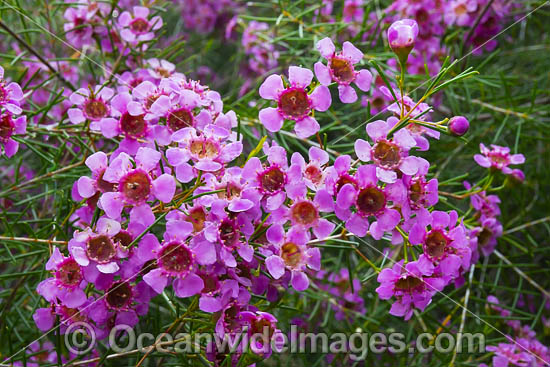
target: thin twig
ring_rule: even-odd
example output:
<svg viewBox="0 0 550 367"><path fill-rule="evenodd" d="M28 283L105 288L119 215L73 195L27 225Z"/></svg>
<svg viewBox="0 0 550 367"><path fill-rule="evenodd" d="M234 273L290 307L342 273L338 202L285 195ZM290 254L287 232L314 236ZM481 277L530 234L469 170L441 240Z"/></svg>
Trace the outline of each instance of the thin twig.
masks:
<svg viewBox="0 0 550 367"><path fill-rule="evenodd" d="M32 54L38 58L54 75L65 84L73 91L77 90L73 85L62 76L45 58L30 45L25 41L16 33L9 28L1 19L0 21L0 27L10 34L19 43L24 47Z"/></svg>

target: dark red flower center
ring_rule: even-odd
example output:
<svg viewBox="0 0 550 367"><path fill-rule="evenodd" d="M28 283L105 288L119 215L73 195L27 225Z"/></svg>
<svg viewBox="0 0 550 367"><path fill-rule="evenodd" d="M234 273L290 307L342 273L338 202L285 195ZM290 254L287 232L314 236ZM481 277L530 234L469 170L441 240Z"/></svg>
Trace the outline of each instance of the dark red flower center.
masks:
<svg viewBox="0 0 550 367"><path fill-rule="evenodd" d="M316 208L312 203L307 201L302 201L304 202L299 202L293 205L291 209L291 215L294 221L299 224L304 225L309 225L313 224L318 217L318 212Z"/></svg>
<svg viewBox="0 0 550 367"><path fill-rule="evenodd" d="M309 98L305 90L301 89L291 89L284 92L280 97L278 105L281 112L286 116L298 118L304 117L306 115L310 112L310 103Z"/></svg>
<svg viewBox="0 0 550 367"><path fill-rule="evenodd" d="M418 291L424 288L424 282L419 278L412 276L407 276L404 278L400 278L395 284L395 289L398 290L405 292L410 293L417 291Z"/></svg>
<svg viewBox="0 0 550 367"><path fill-rule="evenodd" d="M409 192L409 198L413 204L417 205L424 195L424 191L423 186L420 180L415 180L410 187Z"/></svg>
<svg viewBox="0 0 550 367"><path fill-rule="evenodd" d="M201 293L206 294L213 294L218 291L219 287L218 279L214 276L209 274L202 273L198 275L202 278L204 285L204 287Z"/></svg>
<svg viewBox="0 0 550 367"><path fill-rule="evenodd" d="M125 248L127 248L133 240L133 239L132 235L128 232L124 230L120 230L113 238L114 243L118 243Z"/></svg>
<svg viewBox="0 0 550 367"><path fill-rule="evenodd" d="M449 242L447 238L441 231L437 230L432 230L427 236L425 242L425 249L428 256L434 259L441 259L445 253L446 248Z"/></svg>
<svg viewBox="0 0 550 367"><path fill-rule="evenodd" d="M189 214L186 218L187 221L191 222L192 225L195 232L199 232L203 230L204 228L205 223L206 219L206 214L202 208L203 207L196 207L198 208L193 208L189 213Z"/></svg>
<svg viewBox="0 0 550 367"><path fill-rule="evenodd" d="M291 268L293 268L297 266L301 263L302 255L300 247L296 244L292 242L286 242L281 248L281 257L286 265Z"/></svg>
<svg viewBox="0 0 550 367"><path fill-rule="evenodd" d="M267 170L262 173L260 177L261 188L267 193L272 194L276 193L283 189L286 179L286 175L278 166L273 166Z"/></svg>
<svg viewBox="0 0 550 367"><path fill-rule="evenodd" d="M256 319L251 323L251 333L252 335L256 334L260 334L264 335L264 328L267 332L267 336L270 338L272 337L275 331L270 321L263 317L260 317Z"/></svg>
<svg viewBox="0 0 550 367"><path fill-rule="evenodd" d="M66 259L60 266L57 271L55 275L58 280L62 283L68 286L75 286L79 285L83 278L80 267L74 259Z"/></svg>
<svg viewBox="0 0 550 367"><path fill-rule="evenodd" d="M132 116L127 112L121 116L120 121L120 128L125 135L133 138L137 138L145 136L147 125L144 119L144 114L136 116Z"/></svg>
<svg viewBox="0 0 550 367"><path fill-rule="evenodd" d="M305 177L309 179L312 182L316 184L320 183L323 177L322 171L315 165L311 164L306 167L306 168L304 172Z"/></svg>
<svg viewBox="0 0 550 367"><path fill-rule="evenodd" d="M330 69L334 77L339 81L348 84L352 82L355 78L354 69L352 65L348 60L338 58L334 57L330 62Z"/></svg>
<svg viewBox="0 0 550 367"><path fill-rule="evenodd" d="M232 247L237 241L239 237L239 233L234 223L228 220L224 220L221 224L219 228L219 234L221 242L227 247Z"/></svg>
<svg viewBox="0 0 550 367"><path fill-rule="evenodd" d="M350 184L354 186L355 187L357 187L355 180L349 175L347 174L344 174L340 175L335 185L334 189L337 194L345 184Z"/></svg>
<svg viewBox="0 0 550 367"><path fill-rule="evenodd" d="M125 281L118 281L113 284L109 289L106 295L106 301L109 306L114 309L126 309L132 301L132 287Z"/></svg>
<svg viewBox="0 0 550 367"><path fill-rule="evenodd" d="M173 273L182 274L186 273L191 270L193 263L193 255L190 249L186 246L178 242L172 242L167 245L163 248L159 254L159 261L162 268L169 272Z"/></svg>
<svg viewBox="0 0 550 367"><path fill-rule="evenodd" d="M89 118L94 120L98 120L106 116L108 111L108 109L104 102L102 100L94 99L89 99L85 104L84 109L86 113L86 114Z"/></svg>
<svg viewBox="0 0 550 367"><path fill-rule="evenodd" d="M482 230L478 235L478 245L482 247L484 247L488 244L490 240L493 235L492 231L488 229L485 227L484 226Z"/></svg>
<svg viewBox="0 0 550 367"><path fill-rule="evenodd" d="M110 261L116 254L116 250L114 245L110 237L106 235L102 234L94 237L89 238L88 243L87 241L86 251L89 258L101 264L110 262Z"/></svg>
<svg viewBox="0 0 550 367"><path fill-rule="evenodd" d="M203 158L214 158L218 156L219 150L216 144L212 141L204 139L194 139L190 145L190 149L191 153L202 159Z"/></svg>
<svg viewBox="0 0 550 367"><path fill-rule="evenodd" d="M151 183L150 178L148 174L139 170L137 170L130 173L123 177L121 181L119 190L123 193L125 197L135 202L136 203L140 203L147 200L150 194L151 190Z"/></svg>
<svg viewBox="0 0 550 367"><path fill-rule="evenodd" d="M15 125L12 119L11 114L6 112L1 116L0 117L0 138L5 139L9 139L13 134L15 130Z"/></svg>
<svg viewBox="0 0 550 367"><path fill-rule="evenodd" d="M103 170L98 177L96 181L97 186L99 190L103 193L108 192L114 192L116 189L116 184L114 183L109 182L103 179L104 174L106 170Z"/></svg>
<svg viewBox="0 0 550 367"><path fill-rule="evenodd" d="M385 140L382 140L375 144L373 153L374 157L378 162L381 165L388 168L392 168L399 164L401 158L400 155L400 150L398 146Z"/></svg>
<svg viewBox="0 0 550 367"><path fill-rule="evenodd" d="M142 18L135 18L130 24L130 29L136 34L143 34L148 32L150 28L149 22L146 20Z"/></svg>
<svg viewBox="0 0 550 367"><path fill-rule="evenodd" d="M356 205L360 212L369 215L373 215L379 212L384 208L386 203L386 199L385 195L382 191L375 187L368 187L361 190L357 196Z"/></svg>
<svg viewBox="0 0 550 367"><path fill-rule="evenodd" d="M184 128L193 126L193 115L185 108L180 108L180 109L170 112L167 120L167 124L170 129L174 132Z"/></svg>

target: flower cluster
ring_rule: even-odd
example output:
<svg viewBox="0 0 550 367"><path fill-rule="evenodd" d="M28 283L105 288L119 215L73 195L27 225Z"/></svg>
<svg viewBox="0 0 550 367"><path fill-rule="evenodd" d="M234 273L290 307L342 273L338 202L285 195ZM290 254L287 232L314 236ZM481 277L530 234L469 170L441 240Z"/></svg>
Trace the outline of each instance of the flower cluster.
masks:
<svg viewBox="0 0 550 367"><path fill-rule="evenodd" d="M19 143L12 137L17 134L25 134L27 125L27 117L22 114L23 110L21 107L24 97L22 90L19 84L15 82L7 82L4 78L4 70L0 65L0 156L3 152L7 157L11 157L18 151Z"/></svg>

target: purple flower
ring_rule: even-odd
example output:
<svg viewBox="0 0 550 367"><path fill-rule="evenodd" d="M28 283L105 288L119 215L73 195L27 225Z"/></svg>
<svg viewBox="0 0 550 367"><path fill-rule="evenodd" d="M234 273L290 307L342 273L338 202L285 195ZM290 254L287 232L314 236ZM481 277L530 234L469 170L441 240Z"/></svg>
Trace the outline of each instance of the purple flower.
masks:
<svg viewBox="0 0 550 367"><path fill-rule="evenodd" d="M167 221L166 230L164 241L161 246L153 235L146 241L141 242L138 251L142 259L156 260L158 267L148 272L143 278L146 283L158 293L162 293L164 289L168 284L169 280L173 280L173 286L177 296L183 298L189 297L198 293L204 288L204 282L196 273L199 264L209 264L216 260L214 247L206 242L202 242L191 247L187 245L189 236L193 230L193 224L183 221Z"/></svg>
<svg viewBox="0 0 550 367"><path fill-rule="evenodd" d="M445 284L442 278L432 277L434 266L424 255L421 255L418 260L404 264L403 260L394 264L392 268L385 268L379 274L377 279L380 285L376 290L380 298L385 300L395 296L396 301L393 303L389 313L395 316L403 316L405 320L409 320L413 312L413 307L423 311L431 301L432 297L437 291L441 291Z"/></svg>
<svg viewBox="0 0 550 367"><path fill-rule="evenodd" d="M277 108L270 107L262 109L259 114L260 121L269 132L276 132L280 130L284 120L291 120L295 121L295 125L294 129L298 137L302 138L306 138L318 132L320 127L316 119L310 115L313 110L324 112L331 106L331 98L330 93L327 87L323 85L317 86L309 95L306 89L309 87L313 78L313 74L309 69L293 66L289 67L289 86L285 88L281 75L272 75L267 78L260 87L259 92L260 96L265 99L277 101Z"/></svg>
<svg viewBox="0 0 550 367"><path fill-rule="evenodd" d="M78 6L80 7L68 7L64 13L64 17L67 21L63 26L68 42L74 47L79 49L86 45L92 44L93 27L91 21L95 13L88 11L87 7Z"/></svg>
<svg viewBox="0 0 550 367"><path fill-rule="evenodd" d="M344 42L342 51L338 53L335 52L335 46L330 38L327 37L319 41L316 46L320 53L328 62L327 66L320 62L315 63L314 70L318 80L324 85L328 86L334 80L338 85L340 100L344 103L353 103L358 99L355 90L351 87L351 83L355 83L363 92L369 91L372 80L372 75L369 71L365 69L358 71L355 70L354 65L361 61L363 57L363 53L349 42Z"/></svg>
<svg viewBox="0 0 550 367"><path fill-rule="evenodd" d="M74 108L70 108L67 112L70 121L74 124L78 124L82 123L87 119L92 121L93 126L89 126L94 130L100 130L101 122L104 118L109 117L111 109L109 103L115 92L110 88L102 86L96 86L92 94L89 89L81 88L71 94L70 101L78 107Z"/></svg>
<svg viewBox="0 0 550 367"><path fill-rule="evenodd" d="M444 20L447 25L451 27L454 23L459 26L472 26L472 24L475 19L475 12L478 7L478 1L474 0L453 0L448 3L446 8L444 12Z"/></svg>
<svg viewBox="0 0 550 367"><path fill-rule="evenodd" d="M124 257L125 254L118 248L118 244L114 238L120 231L121 227L120 223L114 220L103 217L98 220L94 233L91 229L80 232L75 232L74 237L69 242L68 249L70 253L80 266L85 267L90 266L96 268L100 273L111 274L117 272L120 268L117 259Z"/></svg>
<svg viewBox="0 0 550 367"><path fill-rule="evenodd" d="M309 163L306 163L303 157L300 153L296 152L292 154L290 167L288 173L290 181L294 182L303 181L309 189L316 191L324 187L325 173L325 166L329 160L329 156L327 152L317 147L311 147L309 150Z"/></svg>
<svg viewBox="0 0 550 367"><path fill-rule="evenodd" d="M268 272L276 279L282 278L286 269L292 273L291 282L293 288L299 291L303 291L309 287L309 279L305 273L306 267L315 270L320 270L320 252L318 248L309 248L307 245L309 238L307 231L302 231L297 228L292 228L285 234L283 226L275 224L267 230L267 237L270 242L276 246L276 252L272 255L266 258L265 262Z"/></svg>
<svg viewBox="0 0 550 367"><path fill-rule="evenodd" d="M53 272L54 277L46 279L39 284L36 291L49 302L57 302L57 298L65 305L70 308L75 308L81 306L86 300L86 296L83 290L86 285L81 268L73 257L64 257L56 246L53 251L52 255L46 264L46 270Z"/></svg>
<svg viewBox="0 0 550 367"><path fill-rule="evenodd" d="M23 99L24 95L21 88L18 83L14 82L7 83L7 82L4 78L4 70L0 65L0 107L3 107L13 115L17 115L21 114L22 110L20 104Z"/></svg>
<svg viewBox="0 0 550 367"><path fill-rule="evenodd" d="M257 157L253 157L247 162L243 168L242 175L247 181L250 187L255 188L261 195L265 201L265 207L270 211L278 209L286 199L286 193L284 189L288 183L288 174L287 176L288 166L286 151L282 147L274 146L268 149L267 153L269 166L264 166Z"/></svg>
<svg viewBox="0 0 550 367"><path fill-rule="evenodd" d="M148 20L149 14L150 12L148 8L140 6L133 6L133 13L125 11L118 17L118 25L121 29L120 34L122 39L130 44L135 45L140 42L151 41L154 37L154 30L157 30L161 28L163 24L162 18L160 16L156 16Z"/></svg>
<svg viewBox="0 0 550 367"><path fill-rule="evenodd" d="M368 135L375 143L372 147L367 141L360 139L356 140L355 145L355 150L358 157L361 161L366 162L373 161L377 167L376 172L378 178L382 181L388 183L394 183L397 179L396 169L407 175L411 176L416 174L419 168L420 163L417 157L412 156L408 156L409 150L415 146L416 142L409 132L405 129L401 129L395 132L390 140L387 136L390 130L400 121L396 117L391 117L386 121L380 120L367 124L366 129Z"/></svg>
<svg viewBox="0 0 550 367"><path fill-rule="evenodd" d="M176 189L176 182L170 174L165 173L154 179L150 173L157 166L162 154L153 149L141 147L138 151L135 159L136 169L133 168L130 157L126 154L122 153L110 163L103 176L104 180L118 186L118 192L106 192L102 194L99 201L108 218L119 219L124 205L133 206L130 215L131 221L148 226L154 222L154 215L150 207L146 202L154 198L166 203L171 201Z"/></svg>
<svg viewBox="0 0 550 367"><path fill-rule="evenodd" d="M17 153L20 144L11 137L15 134L26 134L26 129L27 123L26 116L20 116L14 119L14 117L11 112L5 110L5 111L0 112L0 145L3 147L3 151L8 158L11 157ZM2 151L0 151L1 156Z"/></svg>
<svg viewBox="0 0 550 367"><path fill-rule="evenodd" d="M417 22L415 20L407 19L403 19L395 22L388 28L388 39L390 47L398 57L402 65L405 65L408 56L415 44L419 30Z"/></svg>
<svg viewBox="0 0 550 367"><path fill-rule="evenodd" d="M433 211L429 218L429 224L431 228L428 232L424 225L418 222L411 229L409 235L409 240L412 244L417 245L421 244L426 258L435 264L439 264L443 275L447 277L456 278L459 274L459 268L467 269L470 265L471 253L468 243L463 225L456 225L458 216L454 210L449 213L438 211Z"/></svg>
<svg viewBox="0 0 550 367"><path fill-rule="evenodd" d="M474 160L482 167L498 170L505 174L512 174L512 169L507 166L512 165L522 164L526 161L522 154L510 154L510 148L491 144L491 149L487 148L482 142L480 145L480 150L482 154L478 154L474 155Z"/></svg>
<svg viewBox="0 0 550 367"><path fill-rule="evenodd" d="M332 212L334 209L334 202L333 198L326 190L322 189L316 192L315 196L313 201L307 199L307 189L304 183L299 182L288 185L286 190L288 196L293 202L286 212L285 218L289 219L292 226L306 231L311 227L313 232L318 239L324 239L330 235L334 228L335 224L327 220L320 217L320 212Z"/></svg>
<svg viewBox="0 0 550 367"><path fill-rule="evenodd" d="M392 184L382 187L377 184L378 180L376 176L376 166L372 165L359 166L355 176L357 182L357 186L347 183L341 188L337 196L336 205L341 210L336 210L337 216L342 220L346 220L346 228L351 232L361 237L365 236L370 227L370 233L373 238L379 239L383 236L384 232L394 229L401 219L400 213L396 210L388 206L391 201L396 206L404 196L403 187ZM369 218L374 217L377 219L369 225ZM350 212L350 207L356 208L354 213Z"/></svg>

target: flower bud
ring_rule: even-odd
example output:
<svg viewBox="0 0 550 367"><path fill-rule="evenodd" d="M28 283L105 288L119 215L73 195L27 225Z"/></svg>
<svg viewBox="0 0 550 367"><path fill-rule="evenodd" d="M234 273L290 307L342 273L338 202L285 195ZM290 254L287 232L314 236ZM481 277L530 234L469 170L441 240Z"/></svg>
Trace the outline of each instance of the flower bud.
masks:
<svg viewBox="0 0 550 367"><path fill-rule="evenodd" d="M462 136L468 131L469 127L469 122L465 117L461 116L454 116L449 120L448 124L448 128L450 133L455 136Z"/></svg>
<svg viewBox="0 0 550 367"><path fill-rule="evenodd" d="M389 44L394 53L398 56L401 65L405 65L409 54L413 48L419 31L417 22L415 20L407 19L403 19L395 22L388 28L388 38Z"/></svg>

